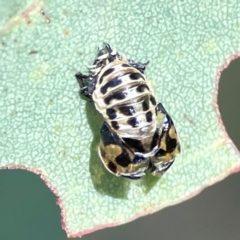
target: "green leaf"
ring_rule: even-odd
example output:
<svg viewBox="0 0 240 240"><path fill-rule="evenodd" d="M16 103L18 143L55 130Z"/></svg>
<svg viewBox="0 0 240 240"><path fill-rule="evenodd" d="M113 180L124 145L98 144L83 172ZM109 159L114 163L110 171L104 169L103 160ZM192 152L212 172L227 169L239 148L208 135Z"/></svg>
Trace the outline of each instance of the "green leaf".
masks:
<svg viewBox="0 0 240 240"><path fill-rule="evenodd" d="M205 187L225 177L230 173L239 169L239 154L227 134L222 123L217 104L217 89L220 71L228 65L230 57L240 51L238 18L240 9L237 0L227 1L137 1L121 1L117 2L93 0L71 1L35 1L10 1L2 0L0 4L1 27L0 64L0 124L1 134L0 140L1 168L23 168L39 174L58 197L58 202L61 208L63 227L69 236L79 236L98 229L123 223L186 199L196 194ZM182 143L182 152L173 165L161 179L149 176L140 181L133 181L115 177L105 170L97 154L97 145L99 141L99 132L103 119L95 110L93 104L79 97L79 87L74 75L78 70L87 73L87 66L91 65L96 55L98 46L102 47L102 42L107 42L121 53L134 60L144 61L151 60L145 74L154 86L156 97L170 113L174 121Z"/></svg>

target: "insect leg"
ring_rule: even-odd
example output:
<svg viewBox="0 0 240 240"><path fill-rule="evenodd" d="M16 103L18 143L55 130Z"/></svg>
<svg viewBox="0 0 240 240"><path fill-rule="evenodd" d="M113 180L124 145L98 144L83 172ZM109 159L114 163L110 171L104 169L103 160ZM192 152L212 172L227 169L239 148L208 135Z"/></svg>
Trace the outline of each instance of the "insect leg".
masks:
<svg viewBox="0 0 240 240"><path fill-rule="evenodd" d="M108 43L104 42L103 44L104 44L106 49L109 53L112 52L112 48L111 47Z"/></svg>
<svg viewBox="0 0 240 240"><path fill-rule="evenodd" d="M80 88L80 93L89 98L92 99L91 95L88 91L88 85L86 83L88 80L89 76L83 74L79 72L76 74L75 75L75 76L79 84Z"/></svg>
<svg viewBox="0 0 240 240"><path fill-rule="evenodd" d="M136 62L132 60L128 59L128 61L132 67L136 68L137 69L142 73L144 73L145 70L147 65L148 65L149 61L145 62L147 63Z"/></svg>

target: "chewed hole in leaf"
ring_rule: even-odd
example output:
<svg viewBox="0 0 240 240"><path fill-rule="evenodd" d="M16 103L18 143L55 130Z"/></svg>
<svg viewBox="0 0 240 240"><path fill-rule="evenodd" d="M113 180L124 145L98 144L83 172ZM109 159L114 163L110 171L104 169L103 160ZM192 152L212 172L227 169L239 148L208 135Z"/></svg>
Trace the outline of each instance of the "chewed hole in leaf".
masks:
<svg viewBox="0 0 240 240"><path fill-rule="evenodd" d="M239 95L240 87L240 57L230 63L227 68L222 71L219 84L218 102L222 120L230 137L233 141L237 148L240 149L240 125L239 127L240 119L240 93Z"/></svg>
<svg viewBox="0 0 240 240"><path fill-rule="evenodd" d="M35 235L39 236L50 227L51 230L46 234L49 234L54 229L60 233L56 238L61 239L66 239L61 228L61 224L59 220L60 216L60 210L56 203L56 196L52 193L39 176L31 172L20 170L5 170L1 169L0 174L0 192L1 196L0 203L0 217L1 229L9 229L12 227L18 229L22 228L22 231L1 231L1 239L36 239ZM45 235L44 238L51 238L50 235Z"/></svg>

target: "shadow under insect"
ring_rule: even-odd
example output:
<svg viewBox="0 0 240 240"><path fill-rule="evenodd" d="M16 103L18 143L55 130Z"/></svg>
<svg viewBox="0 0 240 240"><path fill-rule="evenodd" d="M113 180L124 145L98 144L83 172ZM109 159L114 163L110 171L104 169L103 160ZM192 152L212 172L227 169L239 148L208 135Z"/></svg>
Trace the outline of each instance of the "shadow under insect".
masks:
<svg viewBox="0 0 240 240"><path fill-rule="evenodd" d="M90 147L91 155L89 165L89 169L94 187L98 192L102 194L111 196L115 198L123 198L121 199L127 198L129 188L130 180L122 178L117 177L106 170L99 156L97 151L100 140L100 130L102 126L104 121L102 117L96 110L93 103L88 101L86 105L87 120L93 134L93 139L92 143Z"/></svg>

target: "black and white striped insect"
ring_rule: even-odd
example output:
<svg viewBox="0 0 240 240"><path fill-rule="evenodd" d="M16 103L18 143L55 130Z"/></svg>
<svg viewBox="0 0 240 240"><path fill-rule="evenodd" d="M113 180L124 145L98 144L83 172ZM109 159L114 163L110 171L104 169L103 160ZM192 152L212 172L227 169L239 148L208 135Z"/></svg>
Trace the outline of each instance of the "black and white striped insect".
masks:
<svg viewBox="0 0 240 240"><path fill-rule="evenodd" d="M162 175L172 164L175 158L180 152L180 145L178 136L175 127L171 118L161 103L157 104L155 98L144 73L147 63L142 63L127 59L114 50L106 43L105 47L99 51L97 57L89 68L89 75L85 75L77 72L76 76L81 88L80 93L91 99L92 99L97 110L101 113L105 120L101 130L101 140L98 149L100 158L108 171L116 175L132 179L138 179L144 176L148 172L154 175Z"/></svg>

